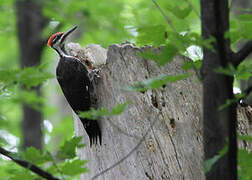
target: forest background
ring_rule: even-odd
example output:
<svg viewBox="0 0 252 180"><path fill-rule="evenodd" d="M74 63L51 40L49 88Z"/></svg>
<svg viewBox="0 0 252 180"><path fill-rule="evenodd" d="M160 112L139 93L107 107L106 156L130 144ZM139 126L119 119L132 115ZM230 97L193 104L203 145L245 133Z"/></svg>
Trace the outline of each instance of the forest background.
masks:
<svg viewBox="0 0 252 180"><path fill-rule="evenodd" d="M89 162L79 160L76 156L75 148L80 146L80 138L74 136L74 129L71 111L63 96L55 78L55 68L59 58L56 53L46 46L46 42L50 35L58 31L64 31L78 24L78 30L71 40L85 46L91 43L98 44L105 48L112 44L128 41L134 43L138 46L151 45L155 47L164 46L167 51L156 61L160 65L167 63L176 55L181 54L189 57L195 62L195 66L200 66L202 58L202 47L209 47L209 41L203 40L201 36L200 0L183 0L171 1L159 0L157 7L155 1L137 0L110 0L106 1L94 0L63 0L45 1L39 0L35 1L23 0L0 0L0 47L1 51L0 56L0 145L9 151L17 152L16 156L21 156L26 160L45 167L47 171L55 175L78 179L80 173L88 171L82 165ZM246 41L252 39L252 10L249 1L237 1L229 1L230 13L230 30L225 36L230 37L232 49L236 51ZM21 175L26 179L33 179L36 175L1 156L0 167L0 174L7 179L18 179ZM239 90L241 86L240 80L249 80L251 73L251 58L250 57L236 69L230 68L219 70L223 73L236 76L234 87ZM251 166L252 158L248 152L241 151L239 158L245 160L243 166ZM243 177L251 177L252 173L247 172ZM144 57L155 59L149 54ZM30 146L34 146L36 148L26 148Z"/></svg>

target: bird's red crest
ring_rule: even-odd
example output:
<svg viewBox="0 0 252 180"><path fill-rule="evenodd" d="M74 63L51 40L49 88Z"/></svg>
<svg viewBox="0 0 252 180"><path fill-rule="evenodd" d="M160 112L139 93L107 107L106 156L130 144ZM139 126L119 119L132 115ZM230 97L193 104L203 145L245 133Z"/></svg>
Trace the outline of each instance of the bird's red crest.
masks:
<svg viewBox="0 0 252 180"><path fill-rule="evenodd" d="M58 33L53 34L49 39L47 43L48 47L49 45L50 47L53 40L56 35L63 34L65 32L56 32Z"/></svg>

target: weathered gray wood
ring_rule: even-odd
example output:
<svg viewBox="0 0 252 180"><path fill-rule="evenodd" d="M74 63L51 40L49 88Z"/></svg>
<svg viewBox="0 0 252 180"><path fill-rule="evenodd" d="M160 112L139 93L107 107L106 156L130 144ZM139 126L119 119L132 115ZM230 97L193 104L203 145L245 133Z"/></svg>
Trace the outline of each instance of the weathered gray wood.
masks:
<svg viewBox="0 0 252 180"><path fill-rule="evenodd" d="M201 85L194 76L182 81L169 84L159 90L149 91L142 93L130 92L123 89L133 82L158 76L160 73L167 74L179 74L184 73L180 67L187 59L183 57L176 57L173 62L169 63L164 67L158 67L153 61L145 61L136 55L140 50L135 48L129 44L123 45L111 45L108 51L108 58L101 47L94 45L89 45L94 48L87 48L83 50L79 47L72 46L74 52L78 52L78 56L91 61L101 57L104 63L107 57L107 63L100 73L100 78L94 80L94 89L93 98L97 98L97 103L93 106L111 108L130 99L131 103L127 110L120 116L102 118L100 122L102 126L103 140L102 146L93 146L91 149L88 144L77 153L83 159L89 160L88 165L90 172L83 175L82 179L90 179L95 175L117 162L128 154L136 145L149 128L152 123L155 122L144 141L136 151L120 165L97 178L98 179L123 179L184 179L204 179L202 171L203 166L202 161L203 150L202 145L202 127L201 123L202 97L202 89ZM238 106L238 132L245 135L252 134L251 122L252 116L252 108ZM84 142L89 143L88 138L77 116L74 113L75 125L75 132L77 136L84 136ZM252 142L239 141L239 148L245 148L252 151ZM141 48L142 51L151 47Z"/></svg>
<svg viewBox="0 0 252 180"><path fill-rule="evenodd" d="M95 146L82 148L78 153L81 158L89 160L87 165L91 172L83 174L83 179L90 179L96 174L109 167L118 161L130 152L136 145L149 128L151 124L155 121L154 126L150 129L148 134L143 142L136 151L132 153L130 157L114 168L97 178L106 180L157 179L203 179L202 164L202 119L201 115L202 93L201 86L194 76L184 80L174 83L170 83L158 90L149 90L145 93L131 92L124 90L133 82L156 77L161 74L172 75L184 74L180 67L187 59L181 56L177 57L170 63L162 67L158 67L155 62L144 60L137 55L138 52L148 48L138 49L129 44L123 45L111 45L108 51L107 63L99 74L100 78L95 81L95 93L97 97L98 108L104 106L110 109L121 103L128 101L131 102L125 112L119 116L105 117L101 119L103 141L101 146ZM88 138L77 116L75 116L75 131L77 136L84 136L84 142L88 144Z"/></svg>

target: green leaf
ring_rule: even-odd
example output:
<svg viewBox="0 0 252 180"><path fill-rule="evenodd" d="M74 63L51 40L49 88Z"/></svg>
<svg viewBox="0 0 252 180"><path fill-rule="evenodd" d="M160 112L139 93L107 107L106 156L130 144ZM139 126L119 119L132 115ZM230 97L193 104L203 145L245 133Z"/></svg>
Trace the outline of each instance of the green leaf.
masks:
<svg viewBox="0 0 252 180"><path fill-rule="evenodd" d="M107 115L107 111L105 107L102 107L102 108L95 110L97 109L92 108L88 111L83 112L79 112L78 115L83 118L85 118L95 120L100 119L98 118L104 115Z"/></svg>
<svg viewBox="0 0 252 180"><path fill-rule="evenodd" d="M182 69L187 70L197 68L195 69L200 69L202 65L202 60L191 61L189 60L187 61L185 61L182 67Z"/></svg>
<svg viewBox="0 0 252 180"><path fill-rule="evenodd" d="M232 64L228 64L228 66L226 67L222 67L220 66L215 69L214 68L214 72L221 74L223 74L229 76L234 76L236 74L236 70Z"/></svg>
<svg viewBox="0 0 252 180"><path fill-rule="evenodd" d="M251 170L252 166L252 153L247 151L248 150L243 149L239 149L238 152L238 173L240 178L238 179L245 180L251 180L252 178L252 174Z"/></svg>
<svg viewBox="0 0 252 180"><path fill-rule="evenodd" d="M250 14L240 14L242 15L238 15L237 18L241 21L252 21L252 15Z"/></svg>
<svg viewBox="0 0 252 180"><path fill-rule="evenodd" d="M243 37L248 40L252 40L252 35L251 31L252 27L252 20L250 21L240 23L240 30L242 34Z"/></svg>
<svg viewBox="0 0 252 180"><path fill-rule="evenodd" d="M183 8L180 6L177 5L173 7L169 7L168 5L167 9L171 12L177 17L180 19L184 19L191 13L192 9L189 5L184 8Z"/></svg>
<svg viewBox="0 0 252 180"><path fill-rule="evenodd" d="M238 134L238 138L241 140L248 141L252 141L252 136L248 135L244 135Z"/></svg>
<svg viewBox="0 0 252 180"><path fill-rule="evenodd" d="M228 149L228 146L226 145L222 148L224 149L221 149L219 153L213 157L209 159L204 161L204 172L205 174L209 172L214 164L223 156L227 153Z"/></svg>
<svg viewBox="0 0 252 180"><path fill-rule="evenodd" d="M212 158L204 161L204 172L205 174L209 172L214 164L220 159L220 155L216 155Z"/></svg>
<svg viewBox="0 0 252 180"><path fill-rule="evenodd" d="M138 33L138 36L136 38L136 42L139 46L144 45L150 45L159 46L165 43L166 37L166 29L164 25L157 25L153 26L149 26L143 27L137 29Z"/></svg>
<svg viewBox="0 0 252 180"><path fill-rule="evenodd" d="M8 85L16 83L20 83L25 85L26 87L30 88L34 86L36 86L42 83L48 79L55 77L50 73L41 71L47 66L43 65L41 65L37 67L29 67L25 68L22 70L14 69L16 70L9 69L11 70L0 70L0 82L2 82Z"/></svg>
<svg viewBox="0 0 252 180"><path fill-rule="evenodd" d="M158 77L154 79L150 79L144 80L140 82L136 83L131 86L127 88L127 90L141 92L143 92L149 89L155 89L161 87L169 82L174 82L188 78L191 75L187 74L184 74L180 75L170 75L164 76L166 75L161 75Z"/></svg>
<svg viewBox="0 0 252 180"><path fill-rule="evenodd" d="M44 157L45 156L42 156L39 150L33 147L28 147L24 153L23 154L24 159L32 163L33 164L41 164L47 161L46 160Z"/></svg>
<svg viewBox="0 0 252 180"><path fill-rule="evenodd" d="M17 80L18 80L23 84L24 84L29 88L36 86L40 84L48 79L53 78L54 76L50 74L52 73L42 72L41 70L43 66L41 66L34 68L35 67L30 67L26 68L22 71L16 75Z"/></svg>
<svg viewBox="0 0 252 180"><path fill-rule="evenodd" d="M17 70L5 70L1 69L3 70L0 69L0 82L2 82L7 85L14 83L16 80L16 74L17 74L21 71Z"/></svg>
<svg viewBox="0 0 252 180"><path fill-rule="evenodd" d="M127 103L120 104L113 108L109 114L112 115L119 115L124 111L127 106L128 106L129 102L125 102Z"/></svg>
<svg viewBox="0 0 252 180"><path fill-rule="evenodd" d="M229 76L233 76L238 80L244 79L242 80L248 80L250 78L252 74L252 69L251 71L252 66L250 64L250 66L242 64L239 65L237 69L236 70L232 64L228 64L228 66L226 67L219 67L214 70L216 73L223 74Z"/></svg>
<svg viewBox="0 0 252 180"><path fill-rule="evenodd" d="M218 109L220 111L224 109L234 103L236 103L242 98L246 95L242 93L238 94L240 93L236 94L235 94L233 99L227 99L225 104L221 105Z"/></svg>
<svg viewBox="0 0 252 180"><path fill-rule="evenodd" d="M157 64L161 66L164 65L169 62L173 60L174 57L178 54L178 50L173 44L169 43L164 46L159 53L156 53L152 50L148 50L144 52L139 52L138 55L147 60L152 60L156 62L157 62Z"/></svg>
<svg viewBox="0 0 252 180"><path fill-rule="evenodd" d="M41 108L41 104L43 104L45 100L43 97L37 95L37 92L35 91L29 90L31 91L19 90L21 91L17 91L15 95L14 93L10 99L13 101L11 102L18 103L22 102L27 104L31 106L35 109L39 111L43 110Z"/></svg>
<svg viewBox="0 0 252 180"><path fill-rule="evenodd" d="M108 116L119 115L124 111L127 106L128 106L129 102L125 102L127 103L119 104L110 111L109 111L104 107L101 108L96 110L93 108L92 108L88 111L83 112L79 112L79 114L78 114L80 117L89 119L96 120L100 118L102 116Z"/></svg>
<svg viewBox="0 0 252 180"><path fill-rule="evenodd" d="M82 167L87 163L87 160L84 160L77 159L70 161L66 161L62 167L61 168L62 173L66 175L73 176L86 172L88 172L88 169L86 167Z"/></svg>
<svg viewBox="0 0 252 180"><path fill-rule="evenodd" d="M59 158L66 159L71 159L75 157L76 157L76 148L78 147L82 147L85 145L83 144L79 144L81 141L82 137L73 137L72 139L65 141L65 143L60 148L57 154L58 159Z"/></svg>
<svg viewBox="0 0 252 180"><path fill-rule="evenodd" d="M33 174L31 173L26 169L24 170L13 171L10 176L12 177L8 178L8 180L21 180L19 179L26 180L31 180L38 179L38 175Z"/></svg>

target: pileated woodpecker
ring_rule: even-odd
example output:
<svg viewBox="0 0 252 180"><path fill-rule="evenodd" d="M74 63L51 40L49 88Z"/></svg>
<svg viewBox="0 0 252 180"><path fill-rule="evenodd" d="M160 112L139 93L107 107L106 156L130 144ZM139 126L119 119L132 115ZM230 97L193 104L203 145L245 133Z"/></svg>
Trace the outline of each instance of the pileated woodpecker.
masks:
<svg viewBox="0 0 252 180"><path fill-rule="evenodd" d="M90 110L91 104L90 92L91 86L91 81L89 77L89 73L87 67L83 64L82 64L80 60L68 54L65 49L65 43L67 36L73 32L77 27L76 26L66 32L59 32L52 35L49 39L47 45L53 48L59 54L60 58L56 71L57 79L60 85L65 97L73 110L77 115L79 111L86 111ZM89 137L90 141L90 145L97 143L97 139L99 139L101 145L101 131L98 122L95 120L91 120L79 117Z"/></svg>

